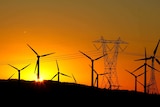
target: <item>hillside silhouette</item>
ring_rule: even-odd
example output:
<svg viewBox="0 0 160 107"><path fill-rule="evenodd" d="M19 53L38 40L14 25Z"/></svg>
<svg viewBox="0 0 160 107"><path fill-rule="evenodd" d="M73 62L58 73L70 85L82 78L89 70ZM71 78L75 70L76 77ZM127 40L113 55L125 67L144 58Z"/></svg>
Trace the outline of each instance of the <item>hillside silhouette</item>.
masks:
<svg viewBox="0 0 160 107"><path fill-rule="evenodd" d="M13 79L10 80L0 80L0 96L8 101L19 101L19 100L24 102L27 101L34 103L38 101L37 105L40 105L40 102L48 102L50 104L54 102L54 103L58 101L73 101L82 104L88 104L86 103L93 105L97 103L104 104L114 104L113 101L116 104L117 101L124 101L120 103L122 104L126 102L127 103L131 102L134 104L138 103L147 104L152 102L153 101L154 103L154 99L160 99L160 95L150 94L144 94L143 92L139 92L124 90L113 90L103 89L95 87L93 87L81 84L62 82L53 81L49 80L45 80L41 83L40 83L33 81L27 81L23 80L19 81Z"/></svg>

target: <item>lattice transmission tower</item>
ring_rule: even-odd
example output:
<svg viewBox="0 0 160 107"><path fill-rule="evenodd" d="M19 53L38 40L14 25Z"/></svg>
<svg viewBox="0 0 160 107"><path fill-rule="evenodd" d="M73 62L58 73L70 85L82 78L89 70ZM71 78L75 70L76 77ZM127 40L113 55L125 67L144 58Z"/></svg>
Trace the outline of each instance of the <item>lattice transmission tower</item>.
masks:
<svg viewBox="0 0 160 107"><path fill-rule="evenodd" d="M96 48L98 49L102 48L100 49L102 49L102 54L109 54L105 56L104 57L104 73L108 73L103 76L102 84L105 85L102 87L106 87L104 88L108 87L108 89L119 89L119 85L120 86L118 81L117 70L116 72L117 61L119 50L119 48L122 52L123 51L127 48L125 47L126 48L121 48L120 45L123 44L129 44L126 42L121 40L120 37L116 40L105 40L103 37L102 35L101 38L98 40L92 41L95 43L101 43L101 44L100 48ZM113 44L113 47L111 48L107 45L109 44ZM96 47L96 45L94 46ZM106 80L108 81L105 81Z"/></svg>

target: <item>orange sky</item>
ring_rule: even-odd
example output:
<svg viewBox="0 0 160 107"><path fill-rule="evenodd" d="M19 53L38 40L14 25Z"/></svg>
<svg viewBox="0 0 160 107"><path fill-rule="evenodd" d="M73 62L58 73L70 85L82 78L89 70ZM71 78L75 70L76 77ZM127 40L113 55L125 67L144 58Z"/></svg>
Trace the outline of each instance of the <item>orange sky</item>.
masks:
<svg viewBox="0 0 160 107"><path fill-rule="evenodd" d="M142 65L143 65L143 61L136 62L135 59L144 58L144 49L146 46L148 56L152 55L154 49L160 37L160 6L159 8L160 2L159 0L113 0L67 0L0 0L0 47L1 51L0 55L1 59L0 64L0 79L7 79L14 73L16 74L11 78L18 78L18 72L7 64L10 64L20 69L29 64L32 64L21 72L21 79L27 80L31 80L35 79L34 71L37 59L35 53L26 45L28 44L40 55L54 52L56 53L40 59L40 76L45 79L51 79L57 72L56 60L58 59L59 71L71 76L73 74L77 81L77 83L91 85L91 68L88 66L91 64L90 60L79 52L79 50L85 53L92 58L96 58L103 54L101 50L97 51L94 45L94 43L97 47L101 45L92 41L99 40L102 35L107 40L116 40L120 37L123 41L128 42L127 47L124 52L120 52L118 55L117 64L117 72L119 84L121 85L120 89L134 90L134 78L132 75L125 71L125 69L132 71ZM104 59L95 61L95 69L100 73L104 71ZM59 81L70 82L74 82L73 78L61 76ZM160 82L159 73L155 73L158 88L160 89ZM138 83L138 90L143 92L143 86ZM159 47L156 54L160 60L160 50ZM138 79L143 83L143 76ZM158 63L155 68L160 69ZM143 68L138 72L143 72Z"/></svg>

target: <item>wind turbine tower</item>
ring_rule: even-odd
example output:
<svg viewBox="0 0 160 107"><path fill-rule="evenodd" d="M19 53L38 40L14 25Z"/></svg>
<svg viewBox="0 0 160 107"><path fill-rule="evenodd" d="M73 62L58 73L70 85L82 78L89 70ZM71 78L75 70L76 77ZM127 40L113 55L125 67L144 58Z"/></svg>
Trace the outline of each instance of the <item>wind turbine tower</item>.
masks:
<svg viewBox="0 0 160 107"><path fill-rule="evenodd" d="M103 77L106 76L108 77L108 83L111 83L108 85L112 87L109 88L113 89L112 86L116 87L117 90L117 86L119 88L118 78L116 70L117 61L119 50L120 48L122 52L123 51L127 48L126 47L122 49L120 46L122 44L129 44L126 42L121 40L120 37L116 40L105 40L102 35L100 40L96 40L92 42L97 43L101 43L101 47L98 49L102 48L102 53L105 54L107 53L108 55L104 57L104 73L108 72L107 73L109 74L103 76ZM113 44L113 47L111 48L109 48L108 44ZM108 52L112 53L113 54L108 54ZM111 52L112 51L114 52Z"/></svg>

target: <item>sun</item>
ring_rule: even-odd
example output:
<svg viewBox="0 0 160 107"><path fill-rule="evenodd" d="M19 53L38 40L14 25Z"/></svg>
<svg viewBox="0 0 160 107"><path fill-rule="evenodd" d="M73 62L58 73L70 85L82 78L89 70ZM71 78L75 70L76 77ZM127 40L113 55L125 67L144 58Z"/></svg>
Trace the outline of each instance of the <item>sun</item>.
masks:
<svg viewBox="0 0 160 107"><path fill-rule="evenodd" d="M38 80L36 77L35 82L39 82L42 83L44 81L43 78L39 78Z"/></svg>

